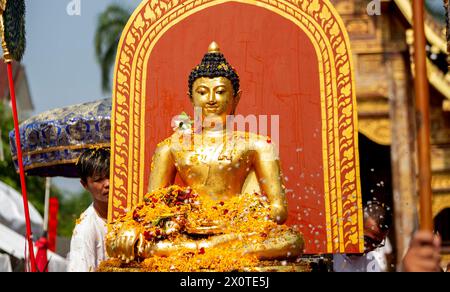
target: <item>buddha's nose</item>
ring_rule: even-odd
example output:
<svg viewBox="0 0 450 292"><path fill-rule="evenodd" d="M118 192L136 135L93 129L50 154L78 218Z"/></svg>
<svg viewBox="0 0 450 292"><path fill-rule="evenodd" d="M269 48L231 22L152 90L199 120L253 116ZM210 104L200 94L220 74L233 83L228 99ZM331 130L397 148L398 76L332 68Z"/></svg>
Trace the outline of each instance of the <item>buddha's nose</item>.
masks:
<svg viewBox="0 0 450 292"><path fill-rule="evenodd" d="M213 93L209 95L208 104L215 104L217 102L216 97L214 93Z"/></svg>

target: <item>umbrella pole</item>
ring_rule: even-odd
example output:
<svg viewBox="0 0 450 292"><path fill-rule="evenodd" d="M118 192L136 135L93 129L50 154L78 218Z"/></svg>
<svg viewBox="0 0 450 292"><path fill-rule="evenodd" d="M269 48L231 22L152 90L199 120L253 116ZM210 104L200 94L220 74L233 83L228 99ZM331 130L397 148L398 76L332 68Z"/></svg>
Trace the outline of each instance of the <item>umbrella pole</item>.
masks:
<svg viewBox="0 0 450 292"><path fill-rule="evenodd" d="M49 213L49 205L50 195L51 179L50 177L46 177L45 192L45 202L44 217L43 228L44 234L47 234L48 229Z"/></svg>
<svg viewBox="0 0 450 292"><path fill-rule="evenodd" d="M429 93L429 87L427 75L426 60L426 49L425 51L426 41L424 27L424 0L413 0L413 12L415 67L415 94L417 122L417 135L418 157L419 181L420 211L420 229L423 230L433 231L432 208L431 169L430 144L430 126Z"/></svg>
<svg viewBox="0 0 450 292"><path fill-rule="evenodd" d="M16 141L17 153L19 167L23 201L25 218L26 222L26 240L28 245L29 251L30 260L31 268L31 272L36 272L36 267L34 251L34 247L32 237L31 223L30 218L28 200L27 196L25 174L23 164L20 136L18 118L16 100L14 84L13 76L12 71L12 61L7 61L7 67L9 83L11 99L13 115Z"/></svg>

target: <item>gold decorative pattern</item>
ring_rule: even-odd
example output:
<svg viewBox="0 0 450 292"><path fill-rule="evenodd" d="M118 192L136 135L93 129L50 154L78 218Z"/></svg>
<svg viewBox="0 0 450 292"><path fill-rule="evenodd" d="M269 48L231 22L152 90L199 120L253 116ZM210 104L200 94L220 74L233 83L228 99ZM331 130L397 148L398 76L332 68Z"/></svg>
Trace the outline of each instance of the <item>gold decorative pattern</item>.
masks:
<svg viewBox="0 0 450 292"><path fill-rule="evenodd" d="M429 23L425 23L425 31L426 37L430 43L438 48L441 52L446 53L447 51L447 44L445 34L445 30L437 31L431 27L430 27ZM412 17L413 15L411 1L409 0L394 0L394 1L412 27L413 23Z"/></svg>
<svg viewBox="0 0 450 292"><path fill-rule="evenodd" d="M28 156L57 151L64 150L71 150L82 149L92 147L110 147L110 143L98 143L100 144L90 145L89 146L83 145L67 145L63 146L49 147L44 149L32 151L23 152L23 156ZM12 158L12 160L17 160L17 156L15 154Z"/></svg>
<svg viewBox="0 0 450 292"><path fill-rule="evenodd" d="M6 4L7 0L0 0L0 33L1 45L3 52L3 58L6 63L13 62L12 57L8 49L4 34L5 34L5 30L3 14L6 8Z"/></svg>
<svg viewBox="0 0 450 292"><path fill-rule="evenodd" d="M448 173L433 173L432 178L432 184L431 182L433 193L444 192L450 192L450 173L446 172Z"/></svg>
<svg viewBox="0 0 450 292"><path fill-rule="evenodd" d="M450 100L445 100L443 103L443 108L442 106L443 111L448 112L450 112Z"/></svg>
<svg viewBox="0 0 450 292"><path fill-rule="evenodd" d="M6 7L6 1L8 0L0 0L0 14L4 13L2 12L5 11Z"/></svg>
<svg viewBox="0 0 450 292"><path fill-rule="evenodd" d="M391 121L388 118L384 119L359 119L359 131L373 141L378 144L387 146L391 144Z"/></svg>
<svg viewBox="0 0 450 292"><path fill-rule="evenodd" d="M450 73L445 74L435 65L428 59L426 61L428 78L433 87L437 89L442 95L448 99L450 99ZM411 59L411 70L414 75L415 72L415 65L413 56L414 54L414 49L413 45L414 39L413 30L409 29L406 33L406 40L409 47Z"/></svg>
<svg viewBox="0 0 450 292"><path fill-rule="evenodd" d="M444 194L434 195L433 198L432 207L433 217L437 216L441 211L447 208L450 208L450 192Z"/></svg>
<svg viewBox="0 0 450 292"><path fill-rule="evenodd" d="M349 40L343 24L333 6L326 0L238 0L233 2L254 5L270 10L291 21L301 28L308 36L315 47L319 61L323 129L322 133L325 176L324 180L327 221L327 242L328 252L363 251L361 197L359 179L359 163L357 141L357 128L356 99ZM145 103L146 91L145 84L147 63L154 45L165 32L178 22L203 9L231 1L223 0L177 0L167 1L150 0L142 2L132 16L124 31L119 46L114 81L112 127L112 162L111 174L112 182L109 217L110 221L140 201L144 193L144 154L141 150L145 137Z"/></svg>

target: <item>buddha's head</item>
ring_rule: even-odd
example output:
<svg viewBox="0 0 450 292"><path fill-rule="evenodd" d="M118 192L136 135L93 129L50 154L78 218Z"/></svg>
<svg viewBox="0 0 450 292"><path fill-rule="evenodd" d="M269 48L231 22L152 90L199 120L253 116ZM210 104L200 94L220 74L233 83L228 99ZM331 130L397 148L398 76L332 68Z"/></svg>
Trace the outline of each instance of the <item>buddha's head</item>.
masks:
<svg viewBox="0 0 450 292"><path fill-rule="evenodd" d="M209 47L208 52L203 58L200 64L193 69L189 77L189 90L188 94L194 106L201 108L203 117L218 117L225 121L227 115L233 115L238 104L241 94L239 77L233 67L229 64L220 51L217 43L213 42Z"/></svg>

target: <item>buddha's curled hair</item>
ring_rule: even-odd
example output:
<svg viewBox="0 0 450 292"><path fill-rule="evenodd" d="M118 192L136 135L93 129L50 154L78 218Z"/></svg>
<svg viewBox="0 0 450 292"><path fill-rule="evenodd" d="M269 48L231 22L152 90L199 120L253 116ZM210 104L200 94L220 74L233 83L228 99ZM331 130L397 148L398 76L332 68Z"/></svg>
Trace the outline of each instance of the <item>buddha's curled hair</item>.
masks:
<svg viewBox="0 0 450 292"><path fill-rule="evenodd" d="M237 73L233 67L229 64L222 53L218 52L208 52L203 58L200 64L193 69L190 74L189 79L189 94L192 98L193 85L196 79L204 77L209 78L225 77L230 80L233 86L235 96L238 93L240 88L240 82L239 77Z"/></svg>

